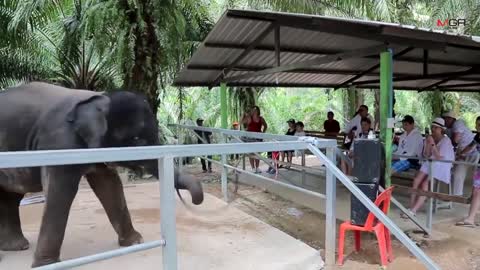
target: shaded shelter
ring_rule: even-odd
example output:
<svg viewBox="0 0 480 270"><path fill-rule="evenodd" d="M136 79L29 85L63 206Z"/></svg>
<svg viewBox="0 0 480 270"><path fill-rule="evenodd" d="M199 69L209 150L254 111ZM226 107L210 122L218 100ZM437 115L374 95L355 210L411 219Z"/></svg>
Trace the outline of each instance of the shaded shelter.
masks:
<svg viewBox="0 0 480 270"><path fill-rule="evenodd" d="M390 187L391 141L393 125L393 89L423 91L430 90L464 92L478 91L480 87L480 37L468 36L398 24L311 15L243 10L227 10L195 52L190 60L175 79L174 86L203 86L211 88L220 86L222 115L222 127L227 129L227 109L226 86L285 87L318 87L358 89L380 89L380 119L381 139L385 146L386 163L385 174L386 185ZM329 257L326 263L333 262L335 258ZM327 220L327 224L336 224L332 221ZM329 240L326 248L333 243Z"/></svg>

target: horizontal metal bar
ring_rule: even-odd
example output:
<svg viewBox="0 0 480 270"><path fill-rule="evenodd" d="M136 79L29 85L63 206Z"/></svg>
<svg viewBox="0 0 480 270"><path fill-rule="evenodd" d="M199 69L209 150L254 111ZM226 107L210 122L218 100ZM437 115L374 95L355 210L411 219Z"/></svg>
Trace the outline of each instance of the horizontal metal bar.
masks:
<svg viewBox="0 0 480 270"><path fill-rule="evenodd" d="M303 150L308 147L306 143L301 141L289 141L285 142L263 142L241 143L213 144L173 145L157 146L126 147L112 148L101 148L79 149L29 151L22 151L0 152L0 168L11 168L60 165L71 164L89 164L94 163L158 159L162 157L186 157L202 155L230 154L239 153L266 152L275 151L298 150Z"/></svg>
<svg viewBox="0 0 480 270"><path fill-rule="evenodd" d="M448 163L464 165L476 167L480 167L480 165L479 163L467 162L451 160L443 160L427 158L420 158L415 156L399 155L394 155L396 154L392 155L392 158L405 158L417 160L422 161L433 161L443 163Z"/></svg>
<svg viewBox="0 0 480 270"><path fill-rule="evenodd" d="M332 171L339 181L367 208L384 224L407 249L420 260L421 260L428 269L435 270L440 269L414 242L389 218L349 179L346 175L341 172L339 168L334 164L318 149L311 145L308 146L309 150L321 160L325 162L326 168Z"/></svg>
<svg viewBox="0 0 480 270"><path fill-rule="evenodd" d="M153 241L122 248L105 252L87 256L69 260L43 266L32 269L35 270L53 270L68 269L95 262L108 259L115 257L126 255L132 253L146 250L154 248L161 246L165 246L165 240L156 240L158 241Z"/></svg>
<svg viewBox="0 0 480 270"><path fill-rule="evenodd" d="M251 138L272 140L281 141L298 141L301 136L287 135L279 135L266 133L256 132L252 132L237 130L217 128L208 127L191 125L174 124L170 124L167 126L178 127L193 130L207 131L212 132L228 135L242 137L247 137ZM332 146L336 146L336 139L330 139L316 138L316 145L321 148L331 147Z"/></svg>
<svg viewBox="0 0 480 270"><path fill-rule="evenodd" d="M300 187L290 184L284 183L280 181L271 179L262 175L261 175L238 168L227 164L223 164L220 162L208 158L204 158L218 164L241 173L256 177L275 185L279 185L288 188L307 194L308 194L320 199L326 199L326 195L316 192Z"/></svg>

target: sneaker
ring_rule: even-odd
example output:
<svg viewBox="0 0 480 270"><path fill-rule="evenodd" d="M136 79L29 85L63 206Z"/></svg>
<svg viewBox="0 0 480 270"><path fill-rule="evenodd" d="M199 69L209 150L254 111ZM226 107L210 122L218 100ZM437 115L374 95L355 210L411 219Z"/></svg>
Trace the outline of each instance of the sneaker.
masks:
<svg viewBox="0 0 480 270"><path fill-rule="evenodd" d="M261 170L258 168L256 168L255 171L255 173L261 173Z"/></svg>
<svg viewBox="0 0 480 270"><path fill-rule="evenodd" d="M203 169L203 173L206 173L208 171L205 169Z"/></svg>
<svg viewBox="0 0 480 270"><path fill-rule="evenodd" d="M212 173L212 169L210 167L208 170L209 173Z"/></svg>

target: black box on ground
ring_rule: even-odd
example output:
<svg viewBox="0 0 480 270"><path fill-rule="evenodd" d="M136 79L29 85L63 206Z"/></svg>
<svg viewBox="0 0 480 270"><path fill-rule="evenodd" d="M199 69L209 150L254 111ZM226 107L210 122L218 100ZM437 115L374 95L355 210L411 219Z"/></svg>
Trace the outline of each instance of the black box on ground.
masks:
<svg viewBox="0 0 480 270"><path fill-rule="evenodd" d="M368 215L370 211L352 194L351 197L351 223L355 225L363 226L365 223ZM356 187L357 186L373 203L377 197L378 192L379 188L378 187L378 183L355 183Z"/></svg>

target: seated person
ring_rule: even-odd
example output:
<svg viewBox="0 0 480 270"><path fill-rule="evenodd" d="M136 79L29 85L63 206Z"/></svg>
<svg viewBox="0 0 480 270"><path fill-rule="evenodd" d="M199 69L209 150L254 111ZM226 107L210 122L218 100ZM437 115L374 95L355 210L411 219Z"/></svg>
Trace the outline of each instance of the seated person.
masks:
<svg viewBox="0 0 480 270"><path fill-rule="evenodd" d="M354 138L358 137L358 135L361 131L361 119L365 118L366 117L370 119L370 122L374 122L372 117L368 112L368 106L364 105L361 105L350 122L347 123L343 132L346 136L345 138L344 145L346 149L350 149L350 147Z"/></svg>
<svg viewBox="0 0 480 270"><path fill-rule="evenodd" d="M407 115L403 118L402 122L404 133L400 136L397 150L392 154L396 155L400 155L416 157L421 158L423 150L423 139L422 135L419 130L415 126L414 119L411 115ZM419 166L419 160L415 159L401 158L394 158L392 165L392 174L399 172L406 171L413 167Z"/></svg>
<svg viewBox="0 0 480 270"><path fill-rule="evenodd" d="M477 226L475 224L475 217L478 210L480 206L480 167L477 167L473 176L473 185L471 198L471 202L468 215L465 219L456 223L456 226L473 227ZM477 132L474 138L476 145L476 149L479 154L480 152L480 115L476 120L476 128Z"/></svg>
<svg viewBox="0 0 480 270"><path fill-rule="evenodd" d="M282 151L281 154L281 158L283 163L285 159L285 154L287 157L287 161L288 165L284 166L288 169L290 167L292 163L293 153L295 151L291 150L286 150L288 151ZM288 127L288 129L285 135L290 135L294 136L296 131L296 123L294 119L290 119L287 121ZM283 167L282 165L278 167Z"/></svg>
<svg viewBox="0 0 480 270"><path fill-rule="evenodd" d="M306 133L304 131L304 126L303 122L299 121L296 124L295 136L306 136Z"/></svg>
<svg viewBox="0 0 480 270"><path fill-rule="evenodd" d="M361 129L357 136L353 140L361 138L367 139L368 137L369 132L374 130L371 127L371 122L370 118L366 117L365 117L361 119ZM349 166L348 166L347 162L342 159L341 164L341 168L343 172L347 175L351 175L351 169L353 169ZM349 151L347 151L347 154L349 158L353 158L354 144L352 140Z"/></svg>
<svg viewBox="0 0 480 270"><path fill-rule="evenodd" d="M340 126L338 121L334 119L334 113L331 111L330 110L327 114L327 120L325 120L323 125L325 133L325 136L331 138L336 138L340 131Z"/></svg>
<svg viewBox="0 0 480 270"><path fill-rule="evenodd" d="M423 156L429 158L436 160L455 160L455 155L451 141L445 134L446 127L444 119L440 118L435 118L431 125L431 135L428 135L425 140L425 145L423 153ZM438 162L433 162L432 167L432 173L435 180L450 184L452 163ZM425 161L422 165L413 182L413 188L416 189L420 188L424 191L428 191L429 183L429 162ZM425 196L419 196L411 193L410 206L409 210L412 215L416 215L416 213L423 204L425 200ZM402 212L402 217L405 218L407 217Z"/></svg>

